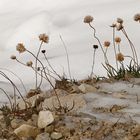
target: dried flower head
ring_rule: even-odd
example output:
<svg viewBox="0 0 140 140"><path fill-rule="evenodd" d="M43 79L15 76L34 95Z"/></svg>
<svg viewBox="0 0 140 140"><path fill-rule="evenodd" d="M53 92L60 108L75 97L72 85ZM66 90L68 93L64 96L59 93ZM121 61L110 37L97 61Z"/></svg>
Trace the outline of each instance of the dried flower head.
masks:
<svg viewBox="0 0 140 140"><path fill-rule="evenodd" d="M140 22L140 13L138 13L134 15L134 21L136 21Z"/></svg>
<svg viewBox="0 0 140 140"><path fill-rule="evenodd" d="M98 49L98 45L93 45L94 50L95 49Z"/></svg>
<svg viewBox="0 0 140 140"><path fill-rule="evenodd" d="M88 15L86 17L85 15L84 22L84 23L88 23L92 22L94 18L92 16Z"/></svg>
<svg viewBox="0 0 140 140"><path fill-rule="evenodd" d="M45 43L48 43L49 41L49 36L44 33L45 34L40 34L39 36L39 40Z"/></svg>
<svg viewBox="0 0 140 140"><path fill-rule="evenodd" d="M122 53L118 53L116 56L116 60L120 62L124 61L124 55Z"/></svg>
<svg viewBox="0 0 140 140"><path fill-rule="evenodd" d="M115 41L118 45L121 41L121 38L119 37L115 37Z"/></svg>
<svg viewBox="0 0 140 140"><path fill-rule="evenodd" d="M26 49L22 43L18 43L16 47L16 50L20 53L22 53L26 51Z"/></svg>
<svg viewBox="0 0 140 140"><path fill-rule="evenodd" d="M109 26L113 28L116 27L116 23L111 23L113 24Z"/></svg>
<svg viewBox="0 0 140 140"><path fill-rule="evenodd" d="M117 24L116 25L116 29L119 31L123 29L123 25L119 23Z"/></svg>
<svg viewBox="0 0 140 140"><path fill-rule="evenodd" d="M110 46L110 42L109 41L105 41L104 43L104 47L109 47Z"/></svg>
<svg viewBox="0 0 140 140"><path fill-rule="evenodd" d="M10 58L13 60L17 59L16 58L15 54L14 56L13 54Z"/></svg>
<svg viewBox="0 0 140 140"><path fill-rule="evenodd" d="M47 50L44 50L40 51L44 54L46 51Z"/></svg>
<svg viewBox="0 0 140 140"><path fill-rule="evenodd" d="M27 66L32 67L33 63L32 61L28 61L26 64Z"/></svg>
<svg viewBox="0 0 140 140"><path fill-rule="evenodd" d="M117 18L117 23L123 24L123 19L119 18Z"/></svg>

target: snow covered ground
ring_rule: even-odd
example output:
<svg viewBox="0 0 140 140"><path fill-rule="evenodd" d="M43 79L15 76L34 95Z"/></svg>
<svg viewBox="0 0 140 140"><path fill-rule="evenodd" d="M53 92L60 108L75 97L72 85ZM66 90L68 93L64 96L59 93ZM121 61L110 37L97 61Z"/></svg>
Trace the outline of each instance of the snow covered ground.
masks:
<svg viewBox="0 0 140 140"><path fill-rule="evenodd" d="M140 54L139 45L139 40L140 24L133 21L133 15L140 12L140 1L136 0L86 0L72 0L70 1L62 0L0 0L0 57L1 55L0 64L0 68L7 68L15 72L23 81L28 88L32 88L33 84L33 78L34 74L31 70L20 65L10 59L11 54L16 54L18 58L25 58L26 61L31 58L26 54L20 55L17 53L15 47L18 42L23 42L28 49L33 51L37 50L39 45L38 36L41 33L46 33L50 36L50 40L49 44L43 46L43 48L47 49L48 56L51 63L53 65L57 72L61 73L64 71L68 76L67 64L65 52L61 41L58 35L62 36L67 46L69 54L72 77L76 79L81 79L86 77L90 74L92 61L92 45L97 43L93 38L93 33L91 29L87 25L83 23L84 16L88 15L92 15L94 18L94 24L98 30L97 35L101 38L102 42L105 40L111 40L111 30L109 26L114 22L117 17L122 17L125 21L125 23L128 33L136 46L138 54ZM100 49L96 52L98 53L96 59L97 63L95 65L95 73L98 75L105 75L106 73L100 64L100 62L103 62L103 57ZM122 46L122 52L129 54L130 50L127 43L125 41ZM13 75L9 75L15 83L20 84L17 78L13 77ZM1 87L7 87L7 83L5 84L0 84ZM109 50L110 58L112 57L112 50ZM5 81L1 76L0 81ZM7 90L10 92L11 88Z"/></svg>

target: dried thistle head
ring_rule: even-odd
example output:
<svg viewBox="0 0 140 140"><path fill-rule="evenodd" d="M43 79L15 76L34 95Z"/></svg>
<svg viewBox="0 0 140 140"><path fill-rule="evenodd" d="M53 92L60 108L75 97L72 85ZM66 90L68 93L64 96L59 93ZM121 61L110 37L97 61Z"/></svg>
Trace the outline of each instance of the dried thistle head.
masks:
<svg viewBox="0 0 140 140"><path fill-rule="evenodd" d="M33 63L32 61L29 61L25 64L29 67L32 67Z"/></svg>
<svg viewBox="0 0 140 140"><path fill-rule="evenodd" d="M116 60L120 62L124 61L124 55L122 53L118 53L116 56Z"/></svg>
<svg viewBox="0 0 140 140"><path fill-rule="evenodd" d="M134 15L134 21L140 22L140 13L138 13Z"/></svg>
<svg viewBox="0 0 140 140"><path fill-rule="evenodd" d="M116 23L112 23L112 25L110 25L110 27L115 28L116 27Z"/></svg>
<svg viewBox="0 0 140 140"><path fill-rule="evenodd" d="M48 43L49 41L49 36L44 33L45 34L40 34L39 36L39 40L45 43Z"/></svg>
<svg viewBox="0 0 140 140"><path fill-rule="evenodd" d="M93 45L94 50L95 49L98 49L98 45Z"/></svg>
<svg viewBox="0 0 140 140"><path fill-rule="evenodd" d="M116 26L117 31L119 31L123 29L123 25L121 23L117 23Z"/></svg>
<svg viewBox="0 0 140 140"><path fill-rule="evenodd" d="M104 47L109 47L110 46L110 42L109 41L105 41L104 43Z"/></svg>
<svg viewBox="0 0 140 140"><path fill-rule="evenodd" d="M115 37L115 41L118 45L121 41L121 38L119 37Z"/></svg>
<svg viewBox="0 0 140 140"><path fill-rule="evenodd" d="M16 50L20 53L22 53L26 51L26 49L22 43L18 43L16 47Z"/></svg>
<svg viewBox="0 0 140 140"><path fill-rule="evenodd" d="M10 59L11 58L13 61L14 59L15 61L16 57L15 55L11 55Z"/></svg>
<svg viewBox="0 0 140 140"><path fill-rule="evenodd" d="M117 18L117 23L123 24L123 19L121 18Z"/></svg>
<svg viewBox="0 0 140 140"><path fill-rule="evenodd" d="M84 23L88 23L92 22L94 18L92 16L88 15L86 17L85 15L84 22Z"/></svg>

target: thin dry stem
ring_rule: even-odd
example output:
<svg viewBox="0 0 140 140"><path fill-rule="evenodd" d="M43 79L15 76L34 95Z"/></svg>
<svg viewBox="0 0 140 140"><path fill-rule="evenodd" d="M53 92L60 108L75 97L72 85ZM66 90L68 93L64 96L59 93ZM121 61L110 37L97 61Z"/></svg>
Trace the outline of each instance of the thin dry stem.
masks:
<svg viewBox="0 0 140 140"><path fill-rule="evenodd" d="M70 67L69 57L66 45L61 35L60 36L60 40L62 41L66 54L67 58L68 70L70 79L72 80Z"/></svg>
<svg viewBox="0 0 140 140"><path fill-rule="evenodd" d="M45 53L44 52L44 56L49 66L52 70L54 73L55 74L61 79L59 80L62 80L61 76L57 73L51 65Z"/></svg>
<svg viewBox="0 0 140 140"><path fill-rule="evenodd" d="M37 79L38 81L37 73L37 69L38 57L41 50L42 44L43 46L43 41L41 41L37 54L35 58L36 58L35 65L35 71L36 81L36 85L35 86L37 90L38 87L38 83Z"/></svg>
<svg viewBox="0 0 140 140"><path fill-rule="evenodd" d="M113 27L113 45L115 57L117 70L118 72L118 63L116 57L117 55L115 42L115 27Z"/></svg>
<svg viewBox="0 0 140 140"><path fill-rule="evenodd" d="M9 101L11 107L11 111L12 109L13 111L12 102L10 98L4 89L0 88L0 89L7 97Z"/></svg>
<svg viewBox="0 0 140 140"><path fill-rule="evenodd" d="M94 49L93 55L93 59L92 62L93 60L92 68L90 76L92 78L94 68L95 62L95 57L96 49Z"/></svg>
<svg viewBox="0 0 140 140"><path fill-rule="evenodd" d="M39 61L42 66L42 67L44 71L44 73L49 83L52 87L54 91L60 106L61 107L62 107L61 103L56 91L54 86L50 80L49 79L45 70L45 68L43 64L33 53L28 50L26 51L31 54L31 55L37 59L37 61Z"/></svg>

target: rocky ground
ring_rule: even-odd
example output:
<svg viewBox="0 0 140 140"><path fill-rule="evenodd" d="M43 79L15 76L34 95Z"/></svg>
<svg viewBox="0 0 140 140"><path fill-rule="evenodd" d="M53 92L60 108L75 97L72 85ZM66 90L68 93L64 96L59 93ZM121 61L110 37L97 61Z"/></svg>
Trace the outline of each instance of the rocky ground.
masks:
<svg viewBox="0 0 140 140"><path fill-rule="evenodd" d="M72 83L66 81L61 82L59 80L56 84L56 93L53 90L45 92L40 91L38 95L34 89L30 91L25 99L27 103L26 106L22 99L19 99L18 104L18 111L11 112L8 107L5 106L1 107L0 118L0 140L66 140L140 140L140 79L131 79L128 81L117 81L105 79L97 82L93 80L84 80ZM55 95L57 92L61 103L61 107L59 106L58 101Z"/></svg>

